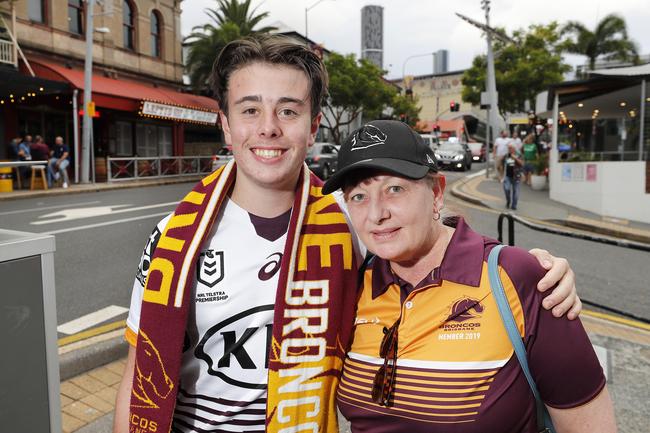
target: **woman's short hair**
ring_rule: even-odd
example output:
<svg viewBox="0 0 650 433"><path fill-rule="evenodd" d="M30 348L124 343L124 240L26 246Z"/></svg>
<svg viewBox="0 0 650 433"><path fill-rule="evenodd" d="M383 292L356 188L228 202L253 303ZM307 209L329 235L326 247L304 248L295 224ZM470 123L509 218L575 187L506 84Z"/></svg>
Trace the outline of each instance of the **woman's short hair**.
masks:
<svg viewBox="0 0 650 433"><path fill-rule="evenodd" d="M317 54L306 46L289 37L273 35L242 38L229 43L221 50L214 63L210 77L210 85L221 110L228 115L227 98L230 76L237 70L256 62L293 67L305 73L310 83L311 117L315 118L321 110L321 104L327 92L328 76L324 64Z"/></svg>

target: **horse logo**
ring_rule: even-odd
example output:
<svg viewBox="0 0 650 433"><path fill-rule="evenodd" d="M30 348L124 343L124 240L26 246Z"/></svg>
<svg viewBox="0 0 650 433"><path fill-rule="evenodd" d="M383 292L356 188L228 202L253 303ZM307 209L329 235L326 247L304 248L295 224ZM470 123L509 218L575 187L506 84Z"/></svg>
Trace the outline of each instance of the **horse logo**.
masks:
<svg viewBox="0 0 650 433"><path fill-rule="evenodd" d="M481 317L481 313L483 312L485 307L477 299L466 297L459 299L452 304L450 313L446 321L464 322L465 321Z"/></svg>
<svg viewBox="0 0 650 433"><path fill-rule="evenodd" d="M197 280L201 283L210 288L214 287L218 283L224 278L224 251L215 251L210 249L200 253L199 259L197 265Z"/></svg>
<svg viewBox="0 0 650 433"><path fill-rule="evenodd" d="M146 334L140 329L140 334L143 338L138 341L138 345L144 345L143 350L137 352L144 355L136 357L135 374L135 381L132 392L135 397L142 403L138 405L132 405L133 407L150 408L158 409L159 407L153 399L166 399L174 387L172 382L166 371L158 350Z"/></svg>
<svg viewBox="0 0 650 433"><path fill-rule="evenodd" d="M383 145L387 139L387 135L378 128L376 126L368 124L363 126L352 138L351 151L364 149L378 145Z"/></svg>

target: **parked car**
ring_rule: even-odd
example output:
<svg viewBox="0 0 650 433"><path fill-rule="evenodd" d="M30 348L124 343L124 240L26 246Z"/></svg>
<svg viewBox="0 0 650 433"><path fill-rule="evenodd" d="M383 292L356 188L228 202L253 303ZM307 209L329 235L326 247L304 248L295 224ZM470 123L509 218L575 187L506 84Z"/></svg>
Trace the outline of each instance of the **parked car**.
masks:
<svg viewBox="0 0 650 433"><path fill-rule="evenodd" d="M308 151L305 160L310 170L323 180L328 179L337 169L338 150L335 145L328 143L315 143Z"/></svg>
<svg viewBox="0 0 650 433"><path fill-rule="evenodd" d="M464 171L471 169L472 159L471 151L466 144L462 144L456 141L441 142L439 147L434 152L439 168L461 169L459 170Z"/></svg>
<svg viewBox="0 0 650 433"><path fill-rule="evenodd" d="M218 150L214 156L213 154L212 165L212 170L215 170L223 165L227 164L234 157L232 151L232 150L229 146L225 146Z"/></svg>
<svg viewBox="0 0 650 433"><path fill-rule="evenodd" d="M486 159L486 147L485 143L481 142L468 142L467 144L471 152L472 156L472 160L478 162L484 162Z"/></svg>

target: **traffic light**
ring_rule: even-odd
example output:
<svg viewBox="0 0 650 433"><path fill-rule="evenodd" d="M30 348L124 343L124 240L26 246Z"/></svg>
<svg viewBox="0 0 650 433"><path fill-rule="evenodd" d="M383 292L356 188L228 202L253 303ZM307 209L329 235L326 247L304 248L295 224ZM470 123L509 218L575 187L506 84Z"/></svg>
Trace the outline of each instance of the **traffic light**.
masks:
<svg viewBox="0 0 650 433"><path fill-rule="evenodd" d="M456 101L451 101L450 104L450 110L451 112L455 112L459 111L460 107L460 103L454 102Z"/></svg>

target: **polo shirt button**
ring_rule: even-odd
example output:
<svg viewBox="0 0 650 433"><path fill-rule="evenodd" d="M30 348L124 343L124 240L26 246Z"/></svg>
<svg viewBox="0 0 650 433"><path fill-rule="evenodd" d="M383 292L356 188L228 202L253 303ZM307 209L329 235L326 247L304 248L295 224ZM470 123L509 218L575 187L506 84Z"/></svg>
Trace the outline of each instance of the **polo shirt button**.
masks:
<svg viewBox="0 0 650 433"><path fill-rule="evenodd" d="M412 301L407 301L405 304L406 309L410 309L414 306L413 305Z"/></svg>

